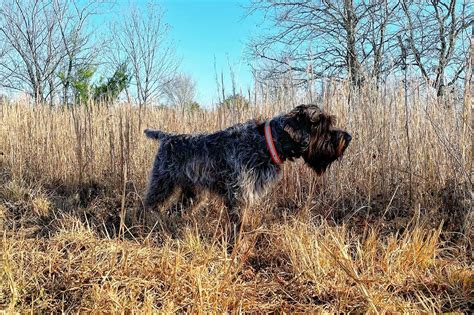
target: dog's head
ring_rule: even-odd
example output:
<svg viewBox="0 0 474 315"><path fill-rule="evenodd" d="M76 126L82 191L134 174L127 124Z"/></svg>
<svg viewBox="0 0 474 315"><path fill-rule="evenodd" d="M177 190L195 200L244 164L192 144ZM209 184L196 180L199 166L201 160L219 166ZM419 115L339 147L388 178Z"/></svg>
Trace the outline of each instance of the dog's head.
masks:
<svg viewBox="0 0 474 315"><path fill-rule="evenodd" d="M322 112L318 106L314 105L299 105L290 112L285 115L284 129L293 142L298 146L305 163L313 169L318 174L322 174L332 162L341 157L351 141L351 135L345 131L334 127L335 118Z"/></svg>

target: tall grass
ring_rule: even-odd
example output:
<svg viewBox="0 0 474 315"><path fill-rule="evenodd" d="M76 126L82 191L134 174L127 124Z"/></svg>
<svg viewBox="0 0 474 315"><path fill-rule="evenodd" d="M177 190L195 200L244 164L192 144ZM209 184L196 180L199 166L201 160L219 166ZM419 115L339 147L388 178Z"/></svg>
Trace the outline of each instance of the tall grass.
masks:
<svg viewBox="0 0 474 315"><path fill-rule="evenodd" d="M246 207L244 232L232 254L227 253L225 239L227 223L223 204L213 196L204 196L200 202L182 215L158 215L146 229L139 229L126 217L141 207L141 199L157 144L142 135L143 128L150 127L179 133L210 132L250 118L267 118L292 108L298 101L283 94L256 98L260 101L246 109L222 109L188 111L158 108L141 108L128 104L67 108L33 107L20 103L0 104L0 172L0 221L3 225L0 307L8 310L79 311L191 311L195 312L250 311L367 311L374 312L423 311L427 312L465 311L472 307L472 170L473 138L469 98L462 100L449 99L441 104L431 94L412 89L405 105L403 90L397 86L369 87L355 92L342 83L327 86L318 103L337 118L337 125L353 134L353 140L342 162L334 164L324 176L318 178L300 162L285 164L283 180L256 205Z"/></svg>

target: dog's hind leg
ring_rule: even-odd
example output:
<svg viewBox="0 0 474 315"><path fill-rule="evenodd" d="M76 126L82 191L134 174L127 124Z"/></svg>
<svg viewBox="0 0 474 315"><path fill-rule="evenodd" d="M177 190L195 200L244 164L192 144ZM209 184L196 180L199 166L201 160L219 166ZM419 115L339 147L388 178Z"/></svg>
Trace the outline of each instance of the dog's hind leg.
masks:
<svg viewBox="0 0 474 315"><path fill-rule="evenodd" d="M173 209L176 211L180 211L181 213L185 211L189 208L193 206L195 203L197 196L196 192L194 188L189 186L182 186L180 196L178 200L178 204Z"/></svg>
<svg viewBox="0 0 474 315"><path fill-rule="evenodd" d="M147 192L145 196L144 203L146 209L149 209L160 203L164 202L173 192L175 185L173 178L166 172L159 170L153 170L150 180L149 186Z"/></svg>
<svg viewBox="0 0 474 315"><path fill-rule="evenodd" d="M181 199L182 203L185 208L193 205L195 202L197 196L195 190L191 187L186 186L182 188L182 192Z"/></svg>

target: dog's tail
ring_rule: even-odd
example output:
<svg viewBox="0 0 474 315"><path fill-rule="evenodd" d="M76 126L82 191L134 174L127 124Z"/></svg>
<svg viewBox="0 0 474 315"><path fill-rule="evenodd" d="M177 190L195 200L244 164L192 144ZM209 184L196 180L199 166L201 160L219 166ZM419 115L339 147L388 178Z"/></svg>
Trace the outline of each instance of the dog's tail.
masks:
<svg viewBox="0 0 474 315"><path fill-rule="evenodd" d="M144 131L145 135L149 138L158 140L162 140L171 136L171 135L165 132L158 130L149 129L145 129Z"/></svg>

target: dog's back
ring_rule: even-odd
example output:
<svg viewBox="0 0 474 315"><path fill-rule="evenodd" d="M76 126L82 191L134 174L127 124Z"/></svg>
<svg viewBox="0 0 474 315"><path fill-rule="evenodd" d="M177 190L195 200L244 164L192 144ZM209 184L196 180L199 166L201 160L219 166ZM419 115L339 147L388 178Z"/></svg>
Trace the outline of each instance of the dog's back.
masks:
<svg viewBox="0 0 474 315"><path fill-rule="evenodd" d="M265 139L257 130L258 122L254 120L232 126L228 128L211 133L189 134L172 134L157 130L146 129L145 133L147 137L157 140L161 143L156 157L157 161L156 167L174 175L171 175L179 185L196 185L210 188L220 182L226 182L232 180L232 184L236 184L239 179L237 174L241 174L242 170L249 167L247 160L253 156L257 159L261 155L259 151L266 150L264 143ZM267 155L263 155L262 161L257 164L263 164Z"/></svg>

